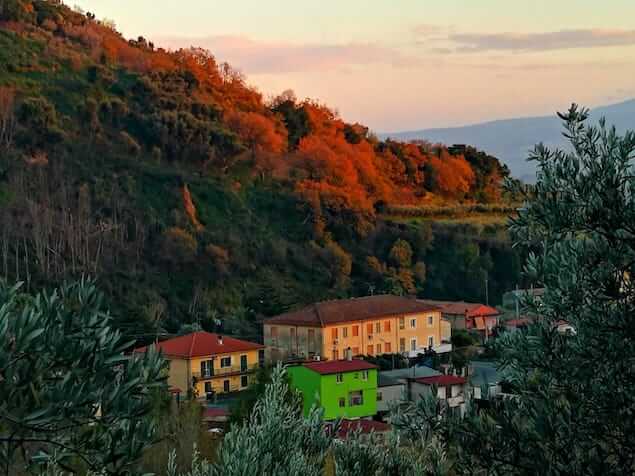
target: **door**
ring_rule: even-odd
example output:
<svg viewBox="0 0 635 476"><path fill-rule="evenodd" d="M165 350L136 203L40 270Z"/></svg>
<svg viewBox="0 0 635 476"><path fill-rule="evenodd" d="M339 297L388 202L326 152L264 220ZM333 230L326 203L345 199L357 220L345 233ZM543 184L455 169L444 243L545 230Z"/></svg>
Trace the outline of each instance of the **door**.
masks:
<svg viewBox="0 0 635 476"><path fill-rule="evenodd" d="M247 371L248 368L247 355L241 355L240 360L240 366L241 372L243 372Z"/></svg>
<svg viewBox="0 0 635 476"><path fill-rule="evenodd" d="M230 380L224 380L223 383L223 389L225 393L228 393L230 390Z"/></svg>

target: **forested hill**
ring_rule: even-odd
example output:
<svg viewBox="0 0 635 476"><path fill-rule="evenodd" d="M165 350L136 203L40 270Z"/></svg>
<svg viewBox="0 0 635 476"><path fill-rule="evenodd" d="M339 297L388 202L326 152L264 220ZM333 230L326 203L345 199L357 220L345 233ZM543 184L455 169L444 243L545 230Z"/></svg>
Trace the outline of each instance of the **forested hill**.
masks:
<svg viewBox="0 0 635 476"><path fill-rule="evenodd" d="M494 158L470 148L451 151L431 144L380 141L363 125L347 123L326 106L310 100L299 101L289 91L268 102L232 66L217 63L210 52L195 49L166 52L143 38L125 40L110 24L52 1L0 0L0 275L8 280L24 280L27 286L46 285L82 275L95 276L107 294L122 326L134 334L176 330L185 323L197 323L248 337L255 333L257 319L313 300L381 291L424 294L441 298L482 298L484 277L488 272L492 295L499 294L517 274L517 263L498 227L473 230L426 221L394 219L396 215L414 217L459 210L507 211L500 182L510 172Z"/></svg>

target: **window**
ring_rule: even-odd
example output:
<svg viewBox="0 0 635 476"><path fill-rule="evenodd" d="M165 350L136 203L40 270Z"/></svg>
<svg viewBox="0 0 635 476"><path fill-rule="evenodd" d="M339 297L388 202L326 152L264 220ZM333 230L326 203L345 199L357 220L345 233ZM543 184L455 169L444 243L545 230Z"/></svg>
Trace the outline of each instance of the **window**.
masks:
<svg viewBox="0 0 635 476"><path fill-rule="evenodd" d="M205 382L204 386L206 394L214 392L213 391L213 390L211 382Z"/></svg>
<svg viewBox="0 0 635 476"><path fill-rule="evenodd" d="M373 345L371 344L370 343L367 347L367 355L372 356L373 354Z"/></svg>
<svg viewBox="0 0 635 476"><path fill-rule="evenodd" d="M430 348L434 347L434 336L428 336L428 347Z"/></svg>
<svg viewBox="0 0 635 476"><path fill-rule="evenodd" d="M387 353L391 353L391 343L389 342L385 342L384 345L384 352Z"/></svg>
<svg viewBox="0 0 635 476"><path fill-rule="evenodd" d="M357 337L359 334L359 327L358 325L354 325L352 328L352 335L353 337Z"/></svg>
<svg viewBox="0 0 635 476"><path fill-rule="evenodd" d="M248 385L248 376L244 375L242 377L241 375L240 384L241 388L246 388Z"/></svg>
<svg viewBox="0 0 635 476"><path fill-rule="evenodd" d="M405 338L400 338L399 351L402 352L402 353L406 351L405 344Z"/></svg>
<svg viewBox="0 0 635 476"><path fill-rule="evenodd" d="M227 356L229 357L222 357L220 360L220 364L221 368L226 368L231 367L231 356Z"/></svg>
<svg viewBox="0 0 635 476"><path fill-rule="evenodd" d="M363 380L367 380L368 378L368 370L365 370L361 372L361 379Z"/></svg>
<svg viewBox="0 0 635 476"><path fill-rule="evenodd" d="M376 349L377 355L380 355L382 352L382 347L381 343L377 343L379 344L376 344Z"/></svg>
<svg viewBox="0 0 635 476"><path fill-rule="evenodd" d="M332 352L332 359L334 360L338 360L339 356L338 355L338 350L336 349L335 348Z"/></svg>
<svg viewBox="0 0 635 476"><path fill-rule="evenodd" d="M405 319L403 316L399 318L399 329L403 330L405 327Z"/></svg>
<svg viewBox="0 0 635 476"><path fill-rule="evenodd" d="M353 356L358 356L359 354L359 347L353 347L352 350Z"/></svg>
<svg viewBox="0 0 635 476"><path fill-rule="evenodd" d="M382 393L379 390L377 393L377 401L382 401L383 399Z"/></svg>
<svg viewBox="0 0 635 476"><path fill-rule="evenodd" d="M346 399L342 397L343 398L339 398L339 406L340 408L344 408L346 405Z"/></svg>
<svg viewBox="0 0 635 476"><path fill-rule="evenodd" d="M226 393L230 391L230 380L224 380L223 383L223 389Z"/></svg>
<svg viewBox="0 0 635 476"><path fill-rule="evenodd" d="M308 351L310 352L314 352L315 350L315 330L313 329L309 329L308 332Z"/></svg>
<svg viewBox="0 0 635 476"><path fill-rule="evenodd" d="M363 393L364 392L360 391L349 392L349 405L352 406L359 406L363 405Z"/></svg>
<svg viewBox="0 0 635 476"><path fill-rule="evenodd" d="M332 328L331 331L331 336L333 340L337 340L338 338L338 329L336 328Z"/></svg>
<svg viewBox="0 0 635 476"><path fill-rule="evenodd" d="M343 375L342 373L338 373L337 375L336 373L336 383L338 383L338 384L343 382Z"/></svg>
<svg viewBox="0 0 635 476"><path fill-rule="evenodd" d="M410 320L410 327L414 329L415 327L416 329L416 318L414 318Z"/></svg>
<svg viewBox="0 0 635 476"><path fill-rule="evenodd" d="M368 323L367 326L367 333L368 335L372 335L373 333L373 327L372 323Z"/></svg>
<svg viewBox="0 0 635 476"><path fill-rule="evenodd" d="M434 323L434 317L435 316L431 315L429 316L428 317L428 327L432 327Z"/></svg>
<svg viewBox="0 0 635 476"><path fill-rule="evenodd" d="M381 322L377 322L376 321L375 328L376 333L381 333Z"/></svg>
<svg viewBox="0 0 635 476"><path fill-rule="evenodd" d="M273 326L270 329L270 333L272 338L273 338L277 337L278 333L278 331L277 327Z"/></svg>
<svg viewBox="0 0 635 476"><path fill-rule="evenodd" d="M414 339L411 339L411 346L410 350L412 351L416 351L417 347L417 342L416 338L412 338Z"/></svg>
<svg viewBox="0 0 635 476"><path fill-rule="evenodd" d="M201 361L200 366L200 370L201 376L202 378L211 377L213 374L212 361L210 360L206 360L208 361Z"/></svg>
<svg viewBox="0 0 635 476"><path fill-rule="evenodd" d="M343 338L347 338L348 336L348 328L346 327L345 326L342 330L342 334Z"/></svg>
<svg viewBox="0 0 635 476"><path fill-rule="evenodd" d="M391 330L391 322L389 321L385 321L384 324L384 332L390 332Z"/></svg>

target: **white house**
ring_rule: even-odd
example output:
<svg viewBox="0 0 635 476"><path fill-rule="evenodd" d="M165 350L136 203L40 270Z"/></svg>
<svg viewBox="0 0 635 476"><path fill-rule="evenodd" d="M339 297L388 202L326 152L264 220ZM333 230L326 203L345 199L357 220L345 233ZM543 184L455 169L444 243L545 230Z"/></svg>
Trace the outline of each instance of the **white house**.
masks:
<svg viewBox="0 0 635 476"><path fill-rule="evenodd" d="M433 388L436 388L437 398L453 412L457 412L462 416L465 414L466 402L468 398L467 385L467 380L463 377L451 375L437 375L439 376L424 377L415 379L411 384L411 398L415 401L425 395L429 395Z"/></svg>
<svg viewBox="0 0 635 476"><path fill-rule="evenodd" d="M377 412L381 415L385 415L390 412L391 408L407 401L406 386L405 382L399 380L393 377L387 375L383 372L379 372L378 377L377 400Z"/></svg>

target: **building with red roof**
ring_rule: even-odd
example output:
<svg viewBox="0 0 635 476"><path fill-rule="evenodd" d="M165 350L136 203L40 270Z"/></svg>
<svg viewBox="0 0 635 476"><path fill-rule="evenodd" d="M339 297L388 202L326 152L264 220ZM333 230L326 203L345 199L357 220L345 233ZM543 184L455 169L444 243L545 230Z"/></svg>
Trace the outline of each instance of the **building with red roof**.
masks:
<svg viewBox="0 0 635 476"><path fill-rule="evenodd" d="M317 362L309 362L288 367L288 374L290 378L291 387L301 394L305 416L309 414L314 405L322 407L324 420L334 420L340 418L354 419L374 416L377 412L377 366L363 360L349 358L344 360Z"/></svg>
<svg viewBox="0 0 635 476"><path fill-rule="evenodd" d="M198 397L210 396L214 394L227 393L239 391L246 389L250 383L254 371L265 362L264 345L213 333L199 331L135 349L135 353L144 352L151 347L158 349L166 358L169 362L169 371L168 384L173 387L187 389L188 393Z"/></svg>
<svg viewBox="0 0 635 476"><path fill-rule="evenodd" d="M501 314L499 310L491 306L480 303L474 303L458 301L420 300L430 306L438 306L441 310L443 318L450 322L452 329L465 329L479 334L484 342L491 335L492 331L497 324Z"/></svg>
<svg viewBox="0 0 635 476"><path fill-rule="evenodd" d="M436 396L441 404L441 408L447 408L451 411L463 415L465 411L466 400L468 395L467 388L467 379L461 376L441 374L412 379L410 391L414 402L423 396L428 395L436 389Z"/></svg>
<svg viewBox="0 0 635 476"><path fill-rule="evenodd" d="M369 435L372 433L376 435L383 435L391 430L390 424L384 422L366 419L351 420L349 419L341 419L336 429L335 423L328 422L324 424L328 434L333 434L335 430L334 436L338 439L343 440L354 434L358 433L362 435Z"/></svg>
<svg viewBox="0 0 635 476"><path fill-rule="evenodd" d="M355 298L320 302L266 320L263 324L264 343L272 353L272 360L319 358L323 360L338 360L345 357L349 350L356 356L407 353L414 357L432 347L438 353L451 351L449 323L442 319L440 307L413 298L389 295L375 295Z"/></svg>

